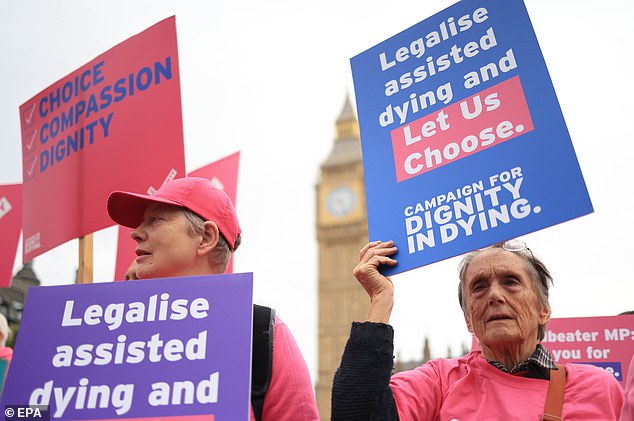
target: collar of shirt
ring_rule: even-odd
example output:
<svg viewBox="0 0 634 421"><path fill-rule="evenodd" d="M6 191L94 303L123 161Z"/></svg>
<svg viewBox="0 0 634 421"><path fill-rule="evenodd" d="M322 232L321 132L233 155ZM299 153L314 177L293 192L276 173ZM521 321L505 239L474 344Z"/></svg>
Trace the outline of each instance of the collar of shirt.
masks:
<svg viewBox="0 0 634 421"><path fill-rule="evenodd" d="M550 378L550 369L556 369L556 366L552 357L548 351L541 344L537 344L536 350L534 352L527 360L518 364L509 371L501 363L494 361L487 361L493 366L505 372L515 375L525 377L549 380Z"/></svg>

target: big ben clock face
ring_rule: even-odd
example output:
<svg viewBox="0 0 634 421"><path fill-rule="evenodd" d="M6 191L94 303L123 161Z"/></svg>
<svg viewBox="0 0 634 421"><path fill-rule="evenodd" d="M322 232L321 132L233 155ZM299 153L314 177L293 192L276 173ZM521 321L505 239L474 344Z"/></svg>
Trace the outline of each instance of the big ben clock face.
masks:
<svg viewBox="0 0 634 421"><path fill-rule="evenodd" d="M356 203L356 196L352 189L348 187L337 187L329 193L326 199L326 206L328 211L331 215L340 217L347 215L352 212Z"/></svg>

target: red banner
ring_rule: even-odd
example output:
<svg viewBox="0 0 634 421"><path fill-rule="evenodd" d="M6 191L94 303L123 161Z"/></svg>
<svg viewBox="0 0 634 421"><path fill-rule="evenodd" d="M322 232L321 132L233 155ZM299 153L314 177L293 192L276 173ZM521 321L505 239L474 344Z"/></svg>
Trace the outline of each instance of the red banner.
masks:
<svg viewBox="0 0 634 421"><path fill-rule="evenodd" d="M9 287L12 277L13 267L17 250L22 223L22 184L12 184L10 185L0 185L0 231L2 234L0 237L0 287Z"/></svg>
<svg viewBox="0 0 634 421"><path fill-rule="evenodd" d="M107 196L114 190L140 191L152 183L160 184L168 173L184 174L184 152L175 17L170 17L119 44L50 86L20 107L20 120L22 129L24 229L23 261L27 261L73 238L77 238L112 225L106 210Z"/></svg>
<svg viewBox="0 0 634 421"><path fill-rule="evenodd" d="M237 191L237 182L240 152L238 152L193 171L188 174L190 176L201 177L210 179L217 187L225 191L236 207ZM135 243L131 238L131 229L125 227L119 226L117 253L114 280L123 280L127 270L136 257L135 252ZM233 255L225 272L226 273L233 273ZM153 187L138 191L153 194ZM165 181L172 179L168 178Z"/></svg>

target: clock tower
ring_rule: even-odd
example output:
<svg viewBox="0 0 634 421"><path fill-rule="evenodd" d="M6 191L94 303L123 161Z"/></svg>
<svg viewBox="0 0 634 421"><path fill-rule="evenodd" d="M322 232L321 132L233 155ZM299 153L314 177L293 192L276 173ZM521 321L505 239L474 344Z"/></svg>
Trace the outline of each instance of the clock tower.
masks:
<svg viewBox="0 0 634 421"><path fill-rule="evenodd" d="M318 312L318 379L316 389L316 397L321 420L330 420L331 391L334 373L339 364L349 333L352 320L366 320L369 299L363 289L352 275L352 271L358 262L359 251L368 242L367 220L361 148L358 122L349 99L346 98L343 108L336 122L336 133L332 150L320 169L320 176L316 188L317 235L319 259L318 272L319 303Z"/></svg>

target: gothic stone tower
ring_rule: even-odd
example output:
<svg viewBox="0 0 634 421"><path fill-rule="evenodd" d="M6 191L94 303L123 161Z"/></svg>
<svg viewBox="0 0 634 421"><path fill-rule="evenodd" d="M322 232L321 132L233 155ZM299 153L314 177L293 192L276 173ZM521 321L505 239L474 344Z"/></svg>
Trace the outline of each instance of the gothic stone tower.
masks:
<svg viewBox="0 0 634 421"><path fill-rule="evenodd" d="M358 121L347 97L336 123L336 135L333 147L327 159L320 167L320 176L316 188L317 235L319 260L318 273L319 303L318 350L318 380L316 390L316 396L321 420L330 420L331 387L335 371L338 366L349 332L352 320L365 320L369 303L367 295L352 275L352 270L358 262L359 251L368 242L367 220L361 148Z"/></svg>

